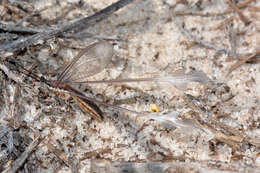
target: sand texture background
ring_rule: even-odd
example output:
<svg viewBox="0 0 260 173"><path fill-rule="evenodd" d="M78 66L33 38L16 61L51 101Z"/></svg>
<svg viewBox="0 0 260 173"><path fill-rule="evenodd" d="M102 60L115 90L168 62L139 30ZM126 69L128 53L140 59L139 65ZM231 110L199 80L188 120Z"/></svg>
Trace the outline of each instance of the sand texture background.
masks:
<svg viewBox="0 0 260 173"><path fill-rule="evenodd" d="M260 45L260 0L241 0L235 2L227 0L214 1L206 0L136 0L103 20L85 29L66 35L54 37L14 51L10 50L1 51L0 76L0 171L13 172L118 172L202 172L260 172ZM139 113L137 114L97 103L105 118L100 122L92 118L81 110L79 104L68 94L51 90L47 85L17 71L18 67L5 62L10 58L38 76L43 76L47 79L56 79L57 76L79 51L100 39L105 40L113 44L115 56L110 64L102 71L86 80L106 80L122 78L133 78L167 76L180 69L191 74L196 71L202 71L211 81L207 83L189 82L184 86L179 87L169 82L150 82L103 84L90 84L72 85L88 96L104 103L125 108ZM37 33L54 30L93 14L117 1L113 0L56 0L28 0L24 1L2 0L0 4L1 25L0 30L0 49L20 38L27 38ZM151 115L161 117L166 114L186 126L166 121L161 122L151 119ZM35 33L7 30L4 26L19 26L34 29ZM159 112L151 112L150 107L152 103L158 107ZM14 169L14 164L20 168ZM31 146L33 151L28 151Z"/></svg>

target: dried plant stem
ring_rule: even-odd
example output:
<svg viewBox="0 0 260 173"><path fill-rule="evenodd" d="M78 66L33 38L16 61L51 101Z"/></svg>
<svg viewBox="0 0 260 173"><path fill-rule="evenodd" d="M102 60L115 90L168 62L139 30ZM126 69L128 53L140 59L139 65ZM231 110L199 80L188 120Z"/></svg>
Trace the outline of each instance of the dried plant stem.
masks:
<svg viewBox="0 0 260 173"><path fill-rule="evenodd" d="M9 70L5 65L0 63L0 68L8 77L9 78L13 80L14 81L19 84L22 83L23 83L22 78L19 76L18 76Z"/></svg>
<svg viewBox="0 0 260 173"><path fill-rule="evenodd" d="M227 144L235 149L239 150L243 150L242 149L239 144L240 144L244 141L248 142L249 143L258 147L260 146L260 144L259 140L252 140L251 138L244 134L220 122L219 122L213 118L212 117L209 112L205 111L202 110L199 106L194 103L190 97L190 96L185 94L183 98L184 100L192 110L200 116L198 116L195 114L190 114L190 113L185 115L185 118L193 120L197 125L203 129L207 129L208 130L212 133L214 134L214 138L217 140ZM221 129L225 131L225 133L224 133L216 129ZM201 118L204 117L206 118Z"/></svg>
<svg viewBox="0 0 260 173"><path fill-rule="evenodd" d="M248 9L250 12L260 12L260 7L249 6Z"/></svg>
<svg viewBox="0 0 260 173"><path fill-rule="evenodd" d="M57 36L61 35L66 32L71 31L77 32L83 29L87 29L87 28L108 17L116 11L133 2L135 0L121 0L109 6L90 16L79 20L75 22L65 26L59 29L54 30L36 34L28 37L26 38L22 38L12 42L9 44L3 45L0 49L0 53L7 51L13 52L19 49L21 49L27 46L29 46L39 42L40 41L45 41Z"/></svg>
<svg viewBox="0 0 260 173"><path fill-rule="evenodd" d="M229 70L228 71L227 75L228 75L233 71L242 65L256 56L260 54L260 49L256 51L256 52L249 56L243 59L231 66Z"/></svg>
<svg viewBox="0 0 260 173"><path fill-rule="evenodd" d="M180 14L180 16L189 15L195 16L208 17L221 16L224 14L220 13L208 13L210 12L205 13L198 11L177 11L176 10L175 15L179 16Z"/></svg>
<svg viewBox="0 0 260 173"><path fill-rule="evenodd" d="M39 135L26 149L18 159L17 159L9 166L2 172L5 173L14 173L23 165L26 160L30 155L36 148L41 142L44 139Z"/></svg>
<svg viewBox="0 0 260 173"><path fill-rule="evenodd" d="M14 33L19 34L17 33L24 34L35 34L41 32L45 31L44 30L39 28L33 27L26 27L13 25L7 24L0 22L0 30L5 32Z"/></svg>
<svg viewBox="0 0 260 173"><path fill-rule="evenodd" d="M61 161L68 167L70 168L73 173L78 173L79 171L78 164L78 160L75 162L77 162L76 164L69 159L68 154L67 154L63 151L60 149L58 149L51 144L49 143L46 144L46 145L49 151L51 152Z"/></svg>
<svg viewBox="0 0 260 173"><path fill-rule="evenodd" d="M217 30L221 28L225 25L233 21L236 17L234 16L227 18L218 24L210 28L211 31Z"/></svg>
<svg viewBox="0 0 260 173"><path fill-rule="evenodd" d="M255 1L256 0L245 0L241 2L237 4L236 3L237 8L240 8L238 9L243 8L247 7L248 4ZM227 11L226 9L224 13L227 14L233 11L233 8L228 8Z"/></svg>
<svg viewBox="0 0 260 173"><path fill-rule="evenodd" d="M243 14L236 5L236 4L233 3L232 0L227 0L227 2L231 7L238 15L241 21L246 25L248 25L250 22Z"/></svg>
<svg viewBox="0 0 260 173"><path fill-rule="evenodd" d="M244 58L246 58L251 55L249 54L246 56L232 57L228 57L226 60L226 62L237 61L237 60L242 61L246 59ZM248 63L255 63L260 62L260 58L259 55L256 55L256 56L252 58L245 62Z"/></svg>
<svg viewBox="0 0 260 173"><path fill-rule="evenodd" d="M235 142L231 140L230 141L230 136L228 136L221 132L214 129L214 127L207 122L203 121L201 121L201 118L196 114L186 113L184 117L192 120L202 129L206 131L210 131L214 136L214 138L218 141L225 143L233 148L237 150L241 150L239 145ZM184 97L184 99L192 109L193 111L197 111L195 112L197 113L201 112L197 110L192 103L192 102Z"/></svg>
<svg viewBox="0 0 260 173"><path fill-rule="evenodd" d="M66 159L66 157L67 157L65 152L61 150L58 149L51 144L49 143L46 144L46 145L49 151L51 152L60 160L68 167L70 167L70 165Z"/></svg>

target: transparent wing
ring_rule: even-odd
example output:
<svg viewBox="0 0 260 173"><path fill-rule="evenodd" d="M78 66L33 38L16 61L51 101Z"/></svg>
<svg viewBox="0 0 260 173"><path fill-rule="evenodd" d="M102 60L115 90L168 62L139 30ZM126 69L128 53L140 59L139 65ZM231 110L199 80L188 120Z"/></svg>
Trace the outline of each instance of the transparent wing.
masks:
<svg viewBox="0 0 260 173"><path fill-rule="evenodd" d="M80 52L65 69L58 78L58 79L61 83L86 81L87 79L86 78L91 76L100 72L111 62L113 55L113 45L107 42L103 41L99 41L99 42L93 44L89 46Z"/></svg>
<svg viewBox="0 0 260 173"><path fill-rule="evenodd" d="M186 90L187 84L191 82L207 83L211 81L206 75L204 72L200 71L192 71L188 73L185 73L185 70L178 70L174 72L172 72L166 76L155 77L145 78L131 78L125 79L105 80L88 81L74 82L77 83L85 83L89 84L104 83L120 83L139 82L167 82L172 84L178 89L182 90Z"/></svg>

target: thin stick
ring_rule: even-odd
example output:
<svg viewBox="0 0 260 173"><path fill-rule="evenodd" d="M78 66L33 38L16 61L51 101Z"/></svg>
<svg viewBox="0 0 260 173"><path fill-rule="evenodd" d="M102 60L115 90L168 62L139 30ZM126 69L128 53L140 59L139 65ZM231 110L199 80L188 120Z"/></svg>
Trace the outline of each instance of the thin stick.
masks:
<svg viewBox="0 0 260 173"><path fill-rule="evenodd" d="M12 40L20 36L21 35L27 36L30 35L41 33L48 31L49 32L54 31L54 29L50 27L44 26L44 28L42 27L31 27L25 26L27 27L14 25L10 24L7 24L0 22L0 30L5 31L2 33L0 33L0 38L3 39L8 40ZM127 41L126 39L122 38L111 37L101 36L96 35L83 31L85 32L73 33L65 33L60 37L67 38L73 38L77 39L88 38L92 38L104 40L112 40L123 41ZM0 47L4 46L7 43L2 43L1 45L0 43Z"/></svg>
<svg viewBox="0 0 260 173"><path fill-rule="evenodd" d="M249 56L251 55L249 54L245 56L233 57L227 57L226 62L236 61L239 60L239 61L243 60ZM258 55L257 55L253 58L249 59L246 63L255 63L260 62L260 56Z"/></svg>
<svg viewBox="0 0 260 173"><path fill-rule="evenodd" d="M21 80L20 76L18 76L9 70L5 65L0 63L0 68L8 77L9 78L16 82L17 83L23 83L22 78Z"/></svg>
<svg viewBox="0 0 260 173"><path fill-rule="evenodd" d="M211 27L210 30L212 31L217 30L221 28L227 24L233 21L235 18L234 16L227 18L219 23L219 24L216 25Z"/></svg>
<svg viewBox="0 0 260 173"><path fill-rule="evenodd" d="M238 9L243 8L244 8L250 3L256 1L254 0L245 0L241 2L237 4L236 3L237 8L240 8ZM224 14L227 14L231 12L232 11L234 10L231 8L227 8L229 9L225 10Z"/></svg>
<svg viewBox="0 0 260 173"><path fill-rule="evenodd" d="M20 34L35 34L41 32L45 31L42 29L41 29L34 27L26 27L13 25L7 24L3 24L5 23L0 22L0 30L4 31L5 32Z"/></svg>
<svg viewBox="0 0 260 173"><path fill-rule="evenodd" d="M211 13L209 12L205 13L198 11L184 10L180 10L182 11L177 11L176 10L175 15L180 16L190 15L194 16L209 17L213 17L225 15L222 13L217 13L211 12Z"/></svg>
<svg viewBox="0 0 260 173"><path fill-rule="evenodd" d="M40 143L43 139L41 136L38 136L26 149L19 158L14 161L13 164L12 164L3 171L3 173L13 173L17 172L18 169L23 165L26 160L35 149Z"/></svg>
<svg viewBox="0 0 260 173"><path fill-rule="evenodd" d="M195 121L195 123L199 125L201 127L206 128L211 131L214 135L215 139L216 139L233 147L238 149L242 148L238 146L244 141L245 141L249 143L258 147L260 146L260 139L256 138L253 139L244 133L232 128L225 124L220 122L213 118L211 113L207 111L203 111L197 104L193 102L192 98L190 98L190 96L185 94L183 98L184 100L192 110L202 116L199 117L191 114L186 114L186 117ZM222 132L218 130L215 129L217 128L221 129L228 133L228 135L227 135ZM204 117L206 118L201 118ZM213 127L214 124L214 129Z"/></svg>
<svg viewBox="0 0 260 173"><path fill-rule="evenodd" d="M237 141L241 141L242 139L239 137L235 136L228 136L222 132L215 129L210 123L206 122L206 121L210 120L210 117L209 117L206 112L206 118L201 119L205 113L205 112L201 110L198 106L194 104L192 100L190 99L188 95L185 94L183 98L184 100L193 111L200 115L201 116L190 114L188 114L189 117L200 127L204 130L206 129L210 131L213 135L214 133L214 138L219 141L227 144L233 148L234 148L237 150L241 150L240 146L237 143ZM231 132L226 129L224 130L228 131L229 133ZM187 116L187 114L185 115ZM232 139L230 138L232 137ZM206 120L203 120L204 119Z"/></svg>
<svg viewBox="0 0 260 173"><path fill-rule="evenodd" d="M243 14L236 5L236 4L231 1L233 0L227 0L227 2L231 7L238 15L241 21L246 25L248 25L250 22Z"/></svg>
<svg viewBox="0 0 260 173"><path fill-rule="evenodd" d="M251 12L260 12L260 7L250 6L249 5L248 10Z"/></svg>
<svg viewBox="0 0 260 173"><path fill-rule="evenodd" d="M62 151L55 148L52 144L48 143L46 145L49 151L51 152L59 159L68 167L70 167L70 165L66 159L65 161L66 154Z"/></svg>
<svg viewBox="0 0 260 173"><path fill-rule="evenodd" d="M13 52L19 49L21 49L27 46L29 46L39 42L41 39L41 41L45 41L50 39L56 36L62 35L65 32L72 31L77 32L83 29L87 29L88 27L92 26L108 17L116 11L133 2L135 0L121 0L109 6L90 16L79 20L71 24L65 26L59 29L57 29L52 31L48 31L44 33L39 33L32 36L26 38L22 38L12 42L9 44L3 45L0 49L0 53L7 51Z"/></svg>
<svg viewBox="0 0 260 173"><path fill-rule="evenodd" d="M229 70L228 69L228 73L227 76L229 74L236 69L245 63L259 54L260 54L260 49L256 51L256 52L242 60L238 62L231 66Z"/></svg>

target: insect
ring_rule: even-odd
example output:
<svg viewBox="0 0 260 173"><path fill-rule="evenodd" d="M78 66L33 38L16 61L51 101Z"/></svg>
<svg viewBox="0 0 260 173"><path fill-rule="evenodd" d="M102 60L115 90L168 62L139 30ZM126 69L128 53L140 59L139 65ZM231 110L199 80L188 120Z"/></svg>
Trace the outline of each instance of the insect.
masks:
<svg viewBox="0 0 260 173"><path fill-rule="evenodd" d="M111 62L113 55L113 45L107 42L103 41L99 41L87 47L78 53L78 55L67 65L62 73L58 76L57 80L46 80L43 78L41 78L41 81L45 81L50 87L61 89L69 92L73 98L79 105L83 111L91 115L91 116L99 121L101 121L103 118L102 112L97 105L86 97L85 97L83 93L70 86L71 84L85 80L88 77L100 72Z"/></svg>
<svg viewBox="0 0 260 173"><path fill-rule="evenodd" d="M76 89L70 86L73 84L79 84L84 83L88 84L107 83L116 83L139 82L168 82L173 84L180 89L185 88L185 85L189 82L208 82L209 80L204 73L199 71L194 71L186 74L184 70L178 70L168 75L170 76L152 77L148 78L118 79L114 80L88 81L87 78L100 72L111 62L114 54L113 46L111 43L104 41L98 41L79 52L73 59L64 69L62 73L58 76L57 80L47 80L43 77L39 78L38 76L32 74L28 71L24 69L30 76L37 80L45 83L54 89L59 89L67 91L78 103L81 108L85 113L89 114L98 121L102 121L103 117L102 112L93 100L93 99L86 97L83 93ZM116 107L118 109L130 111L130 110L124 108ZM138 113L134 111L130 112Z"/></svg>
<svg viewBox="0 0 260 173"><path fill-rule="evenodd" d="M48 85L51 89L55 91L55 93L59 93L64 91L70 95L79 105L82 110L86 113L90 115L95 119L99 121L103 119L102 111L100 109L91 99L87 97L80 91L72 87L71 85L77 82L84 81L88 77L96 74L102 71L112 60L113 54L114 56L113 49L113 45L108 42L104 41L99 41L85 48L78 53L73 59L64 69L57 78L57 80L48 80L43 77L40 77L25 68L14 60L6 60L9 64L20 67L18 71L23 73L28 76L36 80L44 83Z"/></svg>

